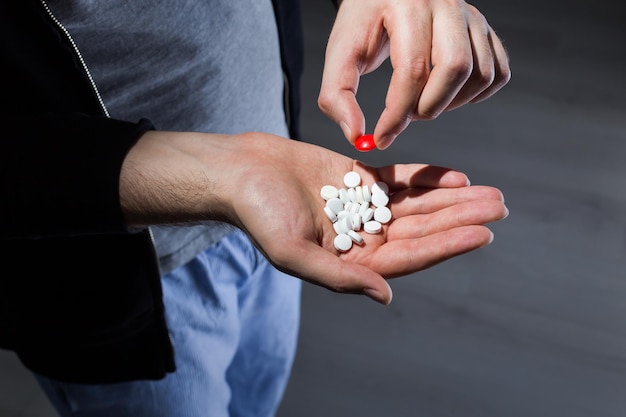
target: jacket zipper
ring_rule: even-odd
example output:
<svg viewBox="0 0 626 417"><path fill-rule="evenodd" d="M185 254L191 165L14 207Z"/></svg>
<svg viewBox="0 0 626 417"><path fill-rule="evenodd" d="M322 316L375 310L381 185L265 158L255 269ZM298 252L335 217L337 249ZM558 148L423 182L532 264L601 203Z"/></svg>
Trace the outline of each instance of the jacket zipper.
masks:
<svg viewBox="0 0 626 417"><path fill-rule="evenodd" d="M53 13L45 0L39 0L48 15L57 27L63 32L76 55L89 81L93 91L97 99L101 109L106 117L110 117L109 113L105 105L101 95L80 51L69 32L61 22L56 17ZM158 257L155 248L155 242L152 230L148 227L148 234L153 250L153 258L158 266ZM170 339L170 343L173 349L172 335L168 333Z"/></svg>
<svg viewBox="0 0 626 417"><path fill-rule="evenodd" d="M107 109L97 87L80 51L69 32L53 13L45 0L39 0L48 15L57 27L63 32L75 53L89 81L93 91L97 99L101 109L106 117L110 117Z"/></svg>

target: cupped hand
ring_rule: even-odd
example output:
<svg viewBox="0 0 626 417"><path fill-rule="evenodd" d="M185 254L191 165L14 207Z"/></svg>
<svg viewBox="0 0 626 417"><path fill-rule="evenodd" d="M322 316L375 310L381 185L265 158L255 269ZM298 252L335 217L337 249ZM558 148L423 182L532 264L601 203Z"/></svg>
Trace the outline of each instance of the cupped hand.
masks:
<svg viewBox="0 0 626 417"><path fill-rule="evenodd" d="M328 41L321 87L318 102L322 111L340 125L347 139L352 143L365 132L365 118L356 98L360 77L376 69L389 57L393 70L383 111L375 127L374 138L379 149L386 149L412 121L434 119L443 112L471 102L476 103L491 96L508 82L511 75L507 53L501 41L484 17L476 8L461 0L343 0L339 9Z"/></svg>
<svg viewBox="0 0 626 417"><path fill-rule="evenodd" d="M466 175L450 169L422 164L408 164L372 167L321 147L266 135L252 134L238 138L237 167L229 173L236 198L231 200L233 213L231 221L246 231L255 244L278 269L336 292L365 294L380 303L389 304L393 295L385 279L397 277L428 268L438 263L489 244L494 236L485 224L502 219L508 215L500 190L486 186L470 186ZM323 210L325 202L320 195L321 186L328 184L341 188L344 174L353 170L359 172L365 185L384 180L390 187L390 208L394 217L379 234L371 235L361 231L365 244L353 246L348 252L340 253L334 248L333 242L336 232Z"/></svg>

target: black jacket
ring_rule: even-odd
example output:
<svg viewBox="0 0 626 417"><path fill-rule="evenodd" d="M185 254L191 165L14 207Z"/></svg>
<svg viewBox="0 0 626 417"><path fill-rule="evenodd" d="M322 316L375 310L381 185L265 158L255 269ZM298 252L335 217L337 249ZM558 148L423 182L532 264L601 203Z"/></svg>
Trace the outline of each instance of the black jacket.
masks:
<svg viewBox="0 0 626 417"><path fill-rule="evenodd" d="M78 52L48 12L44 1L36 0L0 1L0 51L3 84L0 96L0 119L3 130L0 136L0 178L2 189L0 204L0 257L4 267L0 275L0 347L15 351L28 369L67 382L98 383L161 378L175 369L174 356L165 321L158 265L149 230L130 232L124 225L119 201L118 182L121 165L128 150L143 133L153 127L147 119L131 123L109 118ZM300 12L297 1L275 0L274 4L281 40L283 67L288 80L286 107L291 122L290 133L294 138L298 136L298 82L302 67Z"/></svg>

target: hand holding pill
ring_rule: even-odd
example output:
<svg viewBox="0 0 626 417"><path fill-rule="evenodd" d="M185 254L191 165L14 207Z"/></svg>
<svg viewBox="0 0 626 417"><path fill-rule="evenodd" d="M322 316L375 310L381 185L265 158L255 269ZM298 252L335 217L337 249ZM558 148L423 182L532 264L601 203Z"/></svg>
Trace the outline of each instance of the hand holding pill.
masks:
<svg viewBox="0 0 626 417"><path fill-rule="evenodd" d="M464 1L430 0L342 0L327 44L322 81L318 102L320 109L341 127L346 138L353 144L365 131L365 118L357 100L360 77L375 70L389 58L393 70L384 102L385 106L374 129L374 137L379 149L386 149L413 120L433 120L443 112L470 103L474 103L487 99L503 87L511 77L507 53L502 43L483 15L473 6Z"/></svg>
<svg viewBox="0 0 626 417"><path fill-rule="evenodd" d="M391 289L386 279L410 274L491 243L492 234L485 224L505 218L508 212L499 189L486 186L469 186L465 174L450 169L422 164L405 164L371 167L322 147L263 133L252 133L227 137L213 134L157 132L146 133L131 150L126 159L120 182L121 201L130 227L156 223L219 220L230 222L245 231L255 244L276 267L297 277L336 292L363 294L385 305L391 301ZM337 233L335 226L341 217L346 232ZM153 190L168 189L167 193L155 196ZM133 172L151 173L138 178L131 176Z"/></svg>

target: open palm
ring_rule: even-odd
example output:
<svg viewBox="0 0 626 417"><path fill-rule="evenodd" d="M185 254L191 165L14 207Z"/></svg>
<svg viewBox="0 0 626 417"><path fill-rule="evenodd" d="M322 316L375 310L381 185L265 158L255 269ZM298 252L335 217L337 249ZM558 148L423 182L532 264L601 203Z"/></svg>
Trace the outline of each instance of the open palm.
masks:
<svg viewBox="0 0 626 417"><path fill-rule="evenodd" d="M466 175L446 168L420 164L400 164L377 168L368 166L342 155L317 146L266 135L261 142L255 133L254 138L243 138L240 149L247 150L238 154L242 161L250 158L247 169L235 176L242 198L233 203L240 225L274 265L295 276L337 292L364 293L379 302L388 303L391 299L391 290L384 279L406 275L429 267L450 258L484 246L492 241L492 233L484 224L502 219L508 214L501 192L496 188L484 186L469 186ZM394 217L379 233L373 235L361 232L364 242L341 254L332 245L336 232L323 210L325 202L318 193L323 185L342 186L343 174L353 170L359 172L365 185L381 180L390 187L390 208Z"/></svg>

